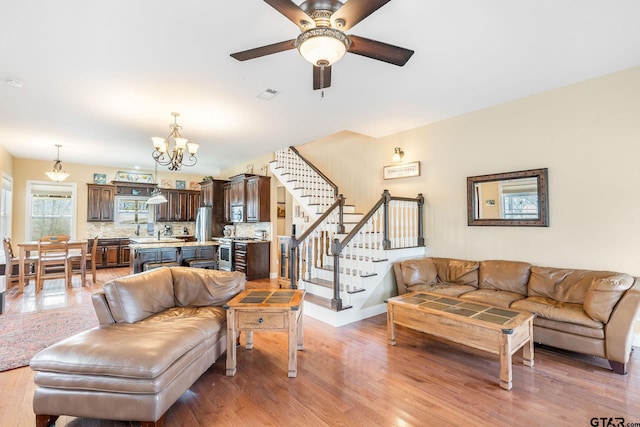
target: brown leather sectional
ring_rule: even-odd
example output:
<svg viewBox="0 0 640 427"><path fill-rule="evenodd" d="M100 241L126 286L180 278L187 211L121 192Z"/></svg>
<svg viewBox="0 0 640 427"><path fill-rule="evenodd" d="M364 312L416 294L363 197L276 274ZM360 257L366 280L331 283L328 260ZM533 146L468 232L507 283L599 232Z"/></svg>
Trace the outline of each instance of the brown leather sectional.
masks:
<svg viewBox="0 0 640 427"><path fill-rule="evenodd" d="M243 273L180 267L157 269L113 280L103 286L103 291L91 296L101 326L76 335L51 346L34 356L30 365L35 372L35 389L33 405L37 426L48 426L60 415L65 415L113 420L140 421L144 425L162 426L164 413L226 350L226 312L221 306L245 289L245 277Z"/></svg>
<svg viewBox="0 0 640 427"><path fill-rule="evenodd" d="M633 340L635 322L640 312L640 278L622 273L534 266L526 262L494 260L474 261L445 258L426 257L401 261L394 264L394 271L399 294L417 291L426 291L496 306L535 313L533 337L535 342L563 349L608 359L613 371L625 375Z"/></svg>

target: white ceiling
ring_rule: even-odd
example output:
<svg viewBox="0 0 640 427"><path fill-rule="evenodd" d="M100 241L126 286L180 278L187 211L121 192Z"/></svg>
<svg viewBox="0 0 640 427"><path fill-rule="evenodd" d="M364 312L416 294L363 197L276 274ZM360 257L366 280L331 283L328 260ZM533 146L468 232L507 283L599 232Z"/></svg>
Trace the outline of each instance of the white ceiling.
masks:
<svg viewBox="0 0 640 427"><path fill-rule="evenodd" d="M379 137L496 104L631 67L640 65L640 0L393 0L347 32L415 50L415 54L403 68L351 54L333 66L332 85L323 96L312 88L312 67L293 50L241 63L229 57L231 53L294 38L300 33L295 25L261 0L101 0L3 0L0 4L0 142L14 157L53 160L56 144L62 144L61 157L64 162L153 170L151 136L167 136L172 110L181 113L182 136L201 144L198 165L183 172L216 176L219 170L286 146L301 144L345 130ZM266 87L282 91L269 102L256 98ZM18 79L24 82L22 89L5 84L5 79Z"/></svg>

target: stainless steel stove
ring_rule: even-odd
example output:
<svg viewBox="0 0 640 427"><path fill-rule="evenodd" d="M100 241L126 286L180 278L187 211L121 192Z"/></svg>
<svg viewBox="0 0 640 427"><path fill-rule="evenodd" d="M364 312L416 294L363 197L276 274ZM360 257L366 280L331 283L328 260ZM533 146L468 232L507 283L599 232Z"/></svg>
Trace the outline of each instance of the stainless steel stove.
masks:
<svg viewBox="0 0 640 427"><path fill-rule="evenodd" d="M215 239L219 242L219 270L228 271L233 271L233 261L234 257L233 250L233 241L243 241L264 240L262 235L259 237L220 237Z"/></svg>

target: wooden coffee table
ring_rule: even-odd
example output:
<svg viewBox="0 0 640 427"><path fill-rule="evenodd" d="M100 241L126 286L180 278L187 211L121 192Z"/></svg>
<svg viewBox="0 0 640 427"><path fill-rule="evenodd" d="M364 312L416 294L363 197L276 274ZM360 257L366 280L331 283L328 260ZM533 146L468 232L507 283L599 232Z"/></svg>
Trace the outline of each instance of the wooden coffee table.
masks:
<svg viewBox="0 0 640 427"><path fill-rule="evenodd" d="M253 349L253 331L288 331L288 377L297 377L297 350L303 350L303 304L304 290L278 289L257 289L244 291L223 306L227 311L227 351L226 376L234 376L236 372L236 333L240 331L246 331L246 349Z"/></svg>
<svg viewBox="0 0 640 427"><path fill-rule="evenodd" d="M500 386L508 391L512 389L512 356L518 349L523 348L523 364L530 367L534 366L533 321L535 315L531 313L507 309L426 292L414 292L387 299L387 324L389 344L396 345L396 334L395 325L400 325L458 343L499 355L500 365Z"/></svg>

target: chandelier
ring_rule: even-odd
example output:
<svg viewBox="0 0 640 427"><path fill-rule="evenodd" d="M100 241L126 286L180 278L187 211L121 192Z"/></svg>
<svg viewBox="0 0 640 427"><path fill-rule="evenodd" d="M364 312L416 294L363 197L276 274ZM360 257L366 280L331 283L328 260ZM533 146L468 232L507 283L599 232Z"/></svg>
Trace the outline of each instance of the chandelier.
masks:
<svg viewBox="0 0 640 427"><path fill-rule="evenodd" d="M56 143L57 151L57 155L54 161L53 170L50 172L46 172L46 174L50 179L58 182L63 181L71 175L64 171L62 167L62 163L59 157L59 153L61 145Z"/></svg>
<svg viewBox="0 0 640 427"><path fill-rule="evenodd" d="M199 147L197 143L189 143L188 140L182 137L179 132L183 128L177 122L178 113L173 111L174 123L169 125L171 132L166 138L158 137L152 137L154 148L152 155L155 161L162 166L168 166L169 170L176 171L180 170L182 166L192 166L196 164L197 160L195 155ZM189 154L185 160L185 152Z"/></svg>

